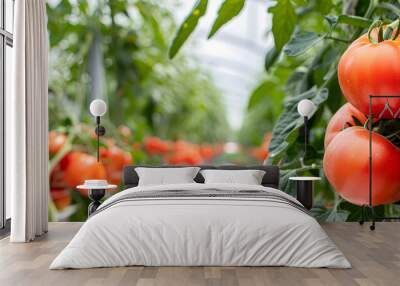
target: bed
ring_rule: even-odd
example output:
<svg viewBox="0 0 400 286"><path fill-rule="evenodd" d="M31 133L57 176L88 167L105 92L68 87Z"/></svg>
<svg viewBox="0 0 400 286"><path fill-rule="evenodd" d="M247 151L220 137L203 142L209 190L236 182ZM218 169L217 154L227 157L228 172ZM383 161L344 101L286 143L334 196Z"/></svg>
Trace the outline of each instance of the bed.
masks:
<svg viewBox="0 0 400 286"><path fill-rule="evenodd" d="M256 169L266 171L260 185L205 183L201 174L197 173L193 183L138 186L139 178L134 165L124 168L124 190L109 198L91 215L72 240L50 265L50 269L112 267L136 265L153 266L276 266L350 268L350 263L322 229L318 223L296 199L279 190L279 168L272 166L239 167L235 166L201 166L201 170L210 169L247 170Z"/></svg>

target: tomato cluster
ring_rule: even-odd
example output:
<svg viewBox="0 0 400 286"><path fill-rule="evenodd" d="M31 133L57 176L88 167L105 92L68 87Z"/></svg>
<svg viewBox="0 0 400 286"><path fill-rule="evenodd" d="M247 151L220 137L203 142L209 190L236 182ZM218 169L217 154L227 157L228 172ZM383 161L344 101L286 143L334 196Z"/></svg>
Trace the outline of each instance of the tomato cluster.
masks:
<svg viewBox="0 0 400 286"><path fill-rule="evenodd" d="M223 149L222 145L218 144L214 145L208 144L203 144L199 145L182 140L178 140L174 142L168 141L163 140L157 137L147 137L144 142L144 148L149 155L153 155L161 156L163 160L167 163L173 165L195 165L202 164L211 160L222 153Z"/></svg>
<svg viewBox="0 0 400 286"><path fill-rule="evenodd" d="M82 124L77 131L81 134L88 134L86 140L84 135L70 139L64 133L54 130L49 133L49 154L52 159L59 157L57 162L52 168L50 176L51 194L52 199L59 211L71 204L70 190L75 189L77 185L83 184L86 179L103 179L113 184L120 185L122 176L122 171L125 166L133 163L132 154L138 155L137 160L143 160L157 164L186 165L197 165L209 163L224 152L224 143L212 144L197 144L183 140L170 141L154 136L145 137L142 142L134 141L131 130L125 126L118 127L116 139L108 137L101 137L100 158L98 163L94 151L88 152L90 146L97 138L91 128ZM267 133L261 146L251 149L246 149L257 161L263 162L268 156L268 146L271 139L271 133ZM88 192L84 190L80 193L86 197ZM129 148L130 153L120 147Z"/></svg>
<svg viewBox="0 0 400 286"><path fill-rule="evenodd" d="M104 139L107 141L107 147L100 147L100 155L101 161L97 163L97 158L84 152L72 150L66 153L54 167L50 175L51 197L57 208L61 210L70 204L71 200L69 193L69 189L73 189L78 185L83 184L85 180L92 179L104 179L113 184L120 184L122 170L124 166L132 163L132 157L130 153L124 151L111 140ZM63 147L67 140L65 134L52 130L49 134L49 154L55 156ZM81 191L82 195L87 196L87 191Z"/></svg>
<svg viewBox="0 0 400 286"><path fill-rule="evenodd" d="M369 205L369 174L370 170L369 153L369 134L367 118L369 111L370 95L383 96L372 102L372 113L374 117L374 127L380 120L392 118L391 112L381 113L384 109L385 103L389 103L392 109L396 111L400 108L400 100L385 99L387 95L400 95L400 41L396 39L389 39L373 43L366 33L351 44L340 60L338 68L338 74L340 86L344 95L349 102L342 106L331 119L326 130L325 141L325 152L323 163L326 176L337 192L344 198L350 202L359 205ZM387 138L381 135L373 129L371 140L373 148L372 159L372 206L381 205L395 202L400 200L400 179L398 172L400 165L400 149ZM376 35L375 31L372 35Z"/></svg>

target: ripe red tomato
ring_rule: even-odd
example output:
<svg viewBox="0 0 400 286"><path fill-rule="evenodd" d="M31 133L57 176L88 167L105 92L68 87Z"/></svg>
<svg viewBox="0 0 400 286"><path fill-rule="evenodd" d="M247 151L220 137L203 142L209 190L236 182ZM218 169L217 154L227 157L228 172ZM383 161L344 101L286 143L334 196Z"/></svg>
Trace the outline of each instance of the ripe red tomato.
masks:
<svg viewBox="0 0 400 286"><path fill-rule="evenodd" d="M60 151L63 147L67 140L67 138L64 134L54 130L49 132L48 141L49 148L49 152L51 155L56 153Z"/></svg>
<svg viewBox="0 0 400 286"><path fill-rule="evenodd" d="M375 95L379 96L388 95L400 95L400 38L393 40L386 40L379 43L371 43L366 33L350 45L339 61L338 70L338 76L341 89L344 95L350 103L364 114L369 114L369 95ZM386 102L386 99L374 99L372 110L376 118L383 109ZM397 99L389 99L389 102L395 113L400 107L400 101ZM392 116L386 111L384 118L392 118ZM376 37L376 32L371 36Z"/></svg>
<svg viewBox="0 0 400 286"><path fill-rule="evenodd" d="M214 149L213 146L212 146L208 144L204 144L199 147L200 153L200 154L206 162L212 160L215 155Z"/></svg>
<svg viewBox="0 0 400 286"><path fill-rule="evenodd" d="M329 181L340 195L351 203L359 205L369 205L369 134L368 130L362 127L350 127L338 133L330 142L325 151L323 162L324 171ZM400 179L398 173L398 166L400 166L400 150L388 140L384 137L374 132L372 137L373 145L373 197L372 202L374 206L384 204L392 203L400 200Z"/></svg>
<svg viewBox="0 0 400 286"><path fill-rule="evenodd" d="M106 169L107 179L110 183L115 184L120 184L122 176L122 171L124 166L132 163L132 158L130 153L125 152L117 146L112 144L107 147L109 148L101 148L100 151L101 161Z"/></svg>
<svg viewBox="0 0 400 286"><path fill-rule="evenodd" d="M174 153L170 156L167 157L166 160L169 164L178 165L182 164L185 165L197 165L202 164L204 160L200 152L200 148L196 145L180 140L179 140L175 142L174 147Z"/></svg>
<svg viewBox="0 0 400 286"><path fill-rule="evenodd" d="M151 155L161 155L165 154L170 150L170 146L169 142L162 141L160 138L156 137L147 137L144 142L144 146L147 153Z"/></svg>
<svg viewBox="0 0 400 286"><path fill-rule="evenodd" d="M95 157L78 151L74 151L69 153L60 161L60 165L62 170L64 174L64 180L70 188L74 188L78 185L83 184L85 180L92 179L106 179L106 171L102 163L98 162Z"/></svg>
<svg viewBox="0 0 400 286"><path fill-rule="evenodd" d="M69 206L71 203L71 198L70 194L68 190L60 189L51 189L51 197L55 205L58 210L62 210Z"/></svg>
<svg viewBox="0 0 400 286"><path fill-rule="evenodd" d="M353 115L360 123L364 124L367 120L366 116L349 103L346 103L338 110L330 120L326 130L325 136L325 140L324 144L326 149L328 145L335 136L344 129L348 127L355 126L357 122L354 122Z"/></svg>

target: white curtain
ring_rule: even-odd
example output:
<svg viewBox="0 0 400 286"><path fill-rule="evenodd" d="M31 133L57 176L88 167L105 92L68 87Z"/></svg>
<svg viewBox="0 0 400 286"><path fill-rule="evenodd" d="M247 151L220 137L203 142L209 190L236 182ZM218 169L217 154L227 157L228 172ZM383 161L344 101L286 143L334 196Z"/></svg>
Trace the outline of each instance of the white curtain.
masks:
<svg viewBox="0 0 400 286"><path fill-rule="evenodd" d="M19 0L15 2L14 35L14 46L13 93L11 97L6 99L6 187L11 189L11 231L10 242L27 242L32 240L46 232L48 227L48 195L49 191L48 180L48 75L48 46L47 23L45 0Z"/></svg>

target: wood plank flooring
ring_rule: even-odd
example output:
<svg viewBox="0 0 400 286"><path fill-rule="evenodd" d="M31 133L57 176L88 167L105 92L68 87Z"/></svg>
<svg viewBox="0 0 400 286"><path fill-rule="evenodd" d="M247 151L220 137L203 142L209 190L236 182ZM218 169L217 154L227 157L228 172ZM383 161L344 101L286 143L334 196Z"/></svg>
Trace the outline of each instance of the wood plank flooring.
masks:
<svg viewBox="0 0 400 286"><path fill-rule="evenodd" d="M125 285L148 286L179 286L183 285L198 286L214 286L218 285L235 286L294 285L359 285L363 286L378 285L386 286L400 285L400 223L392 222L377 223L377 228L374 233L368 229L368 225L360 226L356 223L328 224L323 226L329 235L343 252L352 264L353 268L348 270L336 269L314 269L279 267L133 267L78 270L48 270L48 266L54 258L70 240L80 227L82 223L51 223L48 234L32 243L26 244L10 244L7 238L0 240L0 286L6 286L29 285L27 286L44 285L60 286L65 285L71 286L80 285Z"/></svg>

